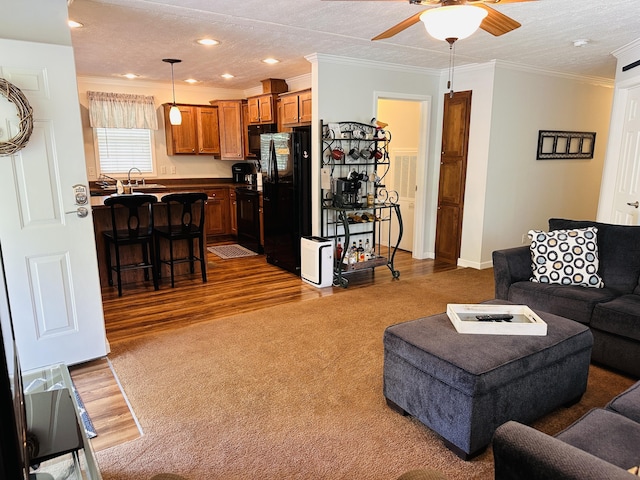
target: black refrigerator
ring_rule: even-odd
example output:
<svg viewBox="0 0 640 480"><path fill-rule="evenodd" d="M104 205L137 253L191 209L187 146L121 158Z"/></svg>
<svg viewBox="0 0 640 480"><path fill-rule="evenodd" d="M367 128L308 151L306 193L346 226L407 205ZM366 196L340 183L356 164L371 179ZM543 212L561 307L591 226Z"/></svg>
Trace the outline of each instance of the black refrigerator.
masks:
<svg viewBox="0 0 640 480"><path fill-rule="evenodd" d="M311 162L310 127L300 127L291 132L265 134L261 135L261 157L260 161L263 187L264 249L267 262L299 275L301 267L300 250L300 237L311 235Z"/></svg>

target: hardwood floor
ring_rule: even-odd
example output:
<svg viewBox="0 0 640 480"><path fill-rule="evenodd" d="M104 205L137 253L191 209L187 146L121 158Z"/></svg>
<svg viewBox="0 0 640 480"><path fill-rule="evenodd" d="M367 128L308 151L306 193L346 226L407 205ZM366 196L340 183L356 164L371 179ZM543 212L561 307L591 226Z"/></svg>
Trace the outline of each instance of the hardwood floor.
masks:
<svg viewBox="0 0 640 480"><path fill-rule="evenodd" d="M154 291L152 282L123 285L123 297L118 297L116 287L105 288L102 292L107 339L112 346L127 340L174 330L186 326L249 311L331 295L341 295L349 290L422 276L437 272L455 269L454 265L439 263L432 260L414 260L409 252L397 251L394 264L395 269L400 271L400 279L394 279L387 267L378 267L375 271L367 270L348 275L349 288L331 287L319 289L302 281L300 277L267 263L263 255L224 260L211 253L208 254L208 283L203 283L199 273L189 274L187 265L181 265L182 270L177 270L175 289L170 287L165 271L159 291ZM71 375L99 435L91 443L96 451L137 438L140 432L106 358L71 368Z"/></svg>

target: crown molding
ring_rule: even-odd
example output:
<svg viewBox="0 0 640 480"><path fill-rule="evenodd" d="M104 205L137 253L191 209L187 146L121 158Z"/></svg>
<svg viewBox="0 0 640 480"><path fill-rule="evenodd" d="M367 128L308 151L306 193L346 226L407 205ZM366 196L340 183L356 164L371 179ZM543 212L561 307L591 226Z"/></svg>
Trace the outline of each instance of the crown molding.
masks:
<svg viewBox="0 0 640 480"><path fill-rule="evenodd" d="M583 75L572 74L536 67L499 60L493 60L489 63L493 63L496 67L533 74L537 74L556 77L588 84L612 88L614 87L614 79L602 77Z"/></svg>
<svg viewBox="0 0 640 480"><path fill-rule="evenodd" d="M368 68L374 68L391 71L427 75L440 76L441 69L436 69L421 67L407 65L403 65L371 60L367 60L349 57L345 57L328 54L314 53L304 57L311 63L317 63L322 62L337 65L356 66Z"/></svg>

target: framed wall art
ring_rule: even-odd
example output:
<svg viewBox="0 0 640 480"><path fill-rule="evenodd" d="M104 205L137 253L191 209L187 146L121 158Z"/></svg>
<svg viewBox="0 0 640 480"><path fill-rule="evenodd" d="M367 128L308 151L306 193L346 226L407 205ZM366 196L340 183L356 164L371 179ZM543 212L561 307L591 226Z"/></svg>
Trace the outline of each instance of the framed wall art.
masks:
<svg viewBox="0 0 640 480"><path fill-rule="evenodd" d="M593 159L596 133L592 132L546 131L548 130L540 130L538 137L537 160L562 159Z"/></svg>

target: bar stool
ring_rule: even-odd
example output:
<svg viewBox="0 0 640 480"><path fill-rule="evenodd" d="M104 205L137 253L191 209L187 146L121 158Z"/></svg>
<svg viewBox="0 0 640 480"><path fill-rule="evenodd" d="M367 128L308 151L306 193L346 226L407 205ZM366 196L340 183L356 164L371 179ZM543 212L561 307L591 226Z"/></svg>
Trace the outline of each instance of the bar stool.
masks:
<svg viewBox="0 0 640 480"><path fill-rule="evenodd" d="M190 266L190 273L195 273L194 262L199 261L203 282L207 282L206 269L205 242L205 206L208 195L202 192L191 192L189 193L176 193L164 195L160 200L167 206L167 225L154 227L155 239L155 246L158 266L165 264L170 265L171 287L174 288L174 264L189 262ZM188 253L186 257L175 258L174 242L187 240ZM160 239L168 240L169 247L169 259L162 259L160 253ZM194 240L199 242L199 256L194 255ZM160 268L157 273L160 275Z"/></svg>
<svg viewBox="0 0 640 480"><path fill-rule="evenodd" d="M157 198L153 195L133 194L108 197L103 203L110 207L112 230L103 231L103 236L105 240L106 256L107 265L109 270L108 281L109 285L113 286L112 272L115 271L117 276L118 295L122 297L122 287L121 272L140 269L144 271L144 279L149 281L149 271L150 269L155 291L158 290L158 285L153 237L154 220L153 211L153 204L157 203ZM122 246L140 245L141 251L141 263L132 259L130 263L122 264L123 257ZM115 255L115 265L112 265L111 248L113 244Z"/></svg>

